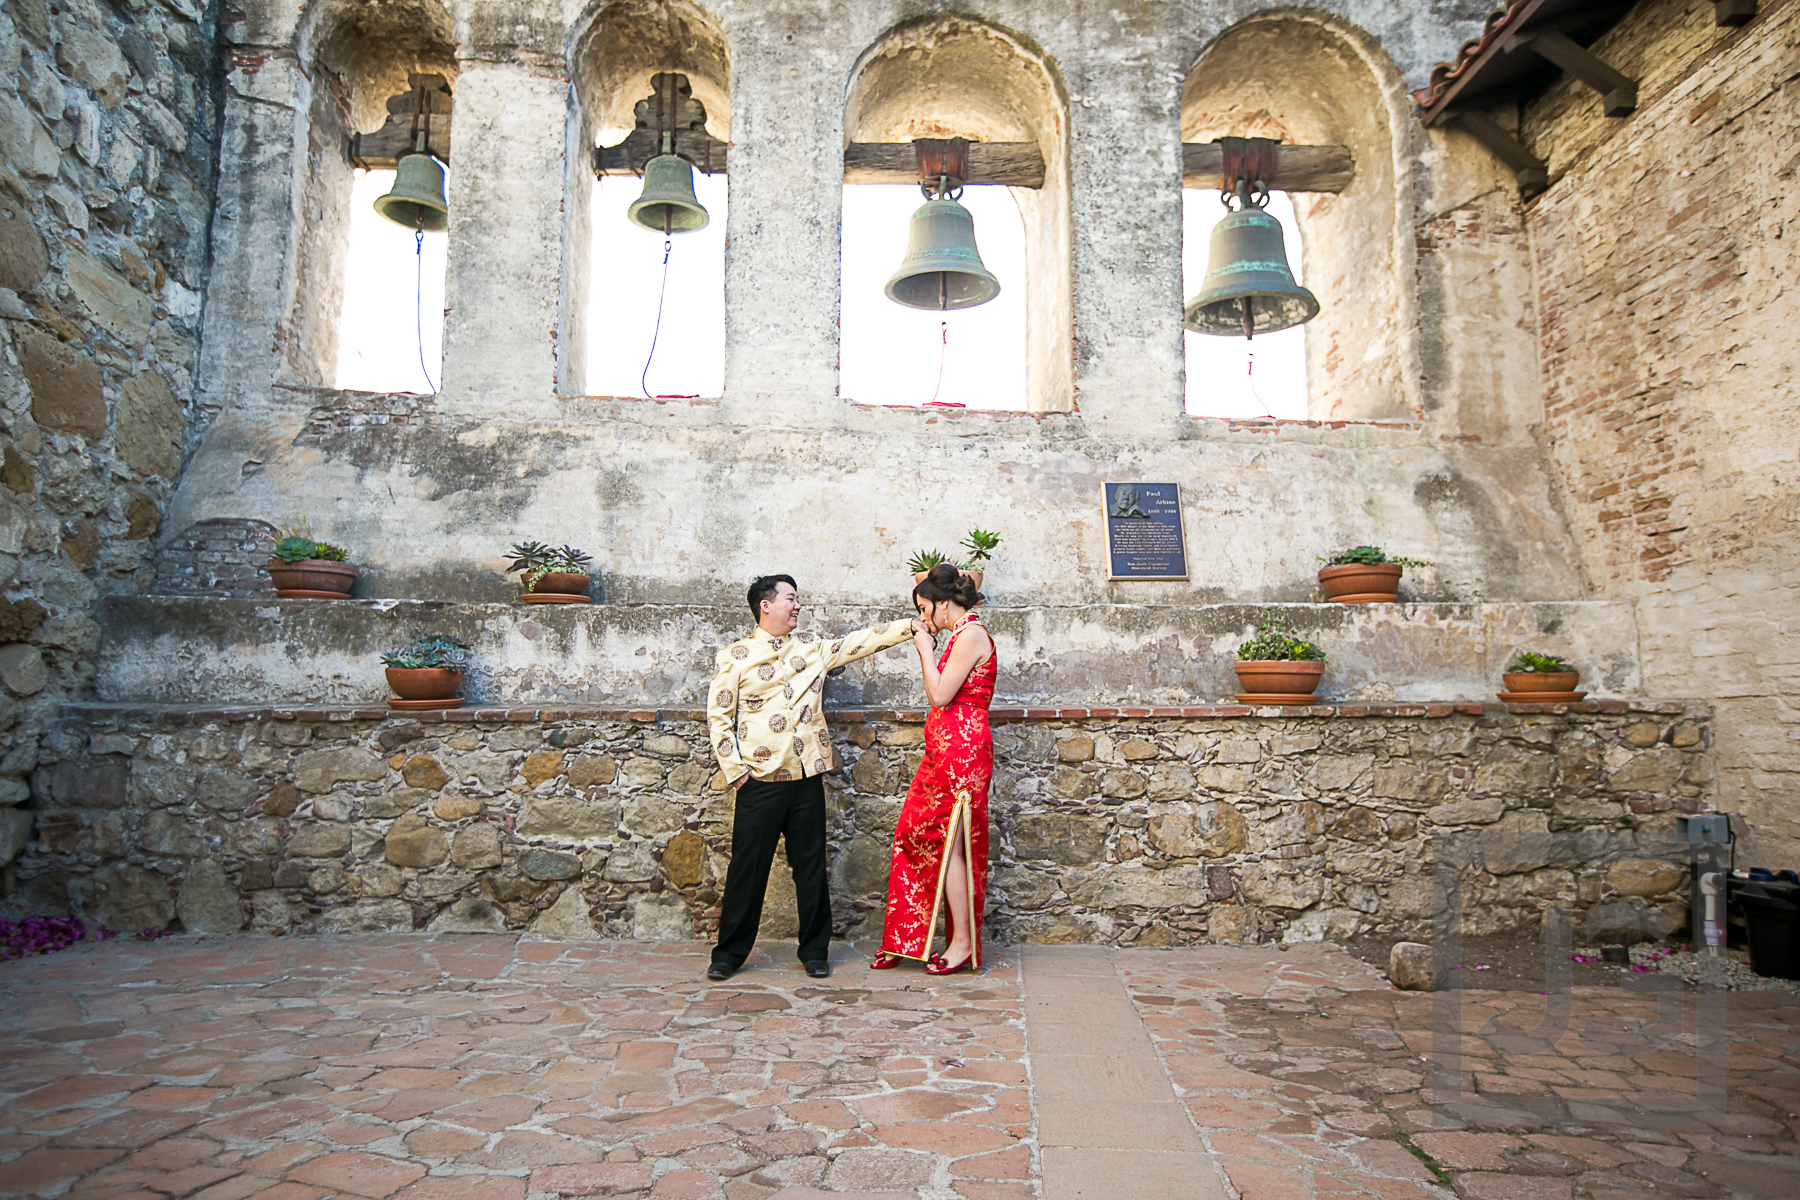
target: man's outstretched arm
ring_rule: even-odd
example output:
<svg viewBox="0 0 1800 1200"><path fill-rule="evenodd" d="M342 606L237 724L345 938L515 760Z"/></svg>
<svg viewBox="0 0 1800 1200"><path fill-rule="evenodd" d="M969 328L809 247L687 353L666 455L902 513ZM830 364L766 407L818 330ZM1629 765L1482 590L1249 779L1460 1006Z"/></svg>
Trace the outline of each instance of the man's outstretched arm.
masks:
<svg viewBox="0 0 1800 1200"><path fill-rule="evenodd" d="M825 649L826 669L834 669L906 641L911 635L911 620L901 619L893 622L858 630L827 642Z"/></svg>

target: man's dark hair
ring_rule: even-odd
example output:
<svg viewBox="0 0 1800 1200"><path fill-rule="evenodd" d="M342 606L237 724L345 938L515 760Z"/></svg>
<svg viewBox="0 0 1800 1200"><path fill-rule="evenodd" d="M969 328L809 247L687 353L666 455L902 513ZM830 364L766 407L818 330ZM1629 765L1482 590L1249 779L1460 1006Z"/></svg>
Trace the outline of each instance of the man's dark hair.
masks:
<svg viewBox="0 0 1800 1200"><path fill-rule="evenodd" d="M778 574L760 577L753 582L748 591L748 602L755 621L759 623L762 616L761 603L776 596L778 584L785 583L794 588L797 594L797 584L791 575Z"/></svg>

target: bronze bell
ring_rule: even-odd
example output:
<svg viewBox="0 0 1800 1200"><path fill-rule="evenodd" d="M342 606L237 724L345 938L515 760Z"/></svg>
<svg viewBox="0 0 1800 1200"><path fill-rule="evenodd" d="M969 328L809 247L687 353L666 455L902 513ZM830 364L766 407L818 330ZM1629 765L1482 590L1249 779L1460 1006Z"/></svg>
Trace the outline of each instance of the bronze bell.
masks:
<svg viewBox="0 0 1800 1200"><path fill-rule="evenodd" d="M692 164L672 153L663 153L649 160L643 172L644 186L642 194L628 209L627 216L634 223L660 234L667 234L696 231L706 227L710 215L697 199L694 188Z"/></svg>
<svg viewBox="0 0 1800 1200"><path fill-rule="evenodd" d="M1185 305L1184 327L1202 334L1225 336L1274 332L1311 321L1321 309L1315 296L1295 281L1286 258L1281 224L1243 191L1243 208L1224 217L1212 230L1207 270L1199 292Z"/></svg>
<svg viewBox="0 0 1800 1200"><path fill-rule="evenodd" d="M401 156L396 163L396 178L390 192L374 201L374 209L383 217L410 230L437 232L447 229L447 204L445 199L443 166L426 149L426 136L421 133L416 140L416 149Z"/></svg>
<svg viewBox="0 0 1800 1200"><path fill-rule="evenodd" d="M885 294L895 302L918 309L941 310L969 308L987 303L1001 291L999 280L983 265L975 242L973 215L953 199L930 199L911 216L908 247L899 268L884 287Z"/></svg>

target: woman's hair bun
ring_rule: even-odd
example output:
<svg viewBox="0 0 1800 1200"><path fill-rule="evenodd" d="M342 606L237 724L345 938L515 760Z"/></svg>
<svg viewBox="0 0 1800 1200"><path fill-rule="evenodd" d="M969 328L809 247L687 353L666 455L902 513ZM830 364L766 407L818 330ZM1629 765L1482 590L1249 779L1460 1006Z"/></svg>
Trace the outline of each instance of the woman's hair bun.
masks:
<svg viewBox="0 0 1800 1200"><path fill-rule="evenodd" d="M963 572L954 564L943 562L933 566L922 581L913 588L913 597L927 599L934 603L951 601L966 609L971 609L983 601L984 596L976 587L971 576Z"/></svg>

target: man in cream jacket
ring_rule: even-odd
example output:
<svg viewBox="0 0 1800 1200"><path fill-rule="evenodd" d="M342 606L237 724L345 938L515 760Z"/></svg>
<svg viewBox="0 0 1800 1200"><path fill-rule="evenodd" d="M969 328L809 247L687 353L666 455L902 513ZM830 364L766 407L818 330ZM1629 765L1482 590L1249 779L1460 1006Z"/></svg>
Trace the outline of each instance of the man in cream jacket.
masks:
<svg viewBox="0 0 1800 1200"><path fill-rule="evenodd" d="M714 753L726 778L737 788L731 859L721 906L719 935L706 976L715 981L729 978L750 954L759 927L765 892L778 839L784 836L796 890L799 925L798 955L809 977L829 976L830 905L826 869L826 818L822 776L838 766L825 721L821 697L827 672L909 639L913 622L903 619L831 639L809 631L795 634L800 607L795 581L787 574L761 577L749 588L749 605L758 622L755 632L720 651L709 697L708 716Z"/></svg>

